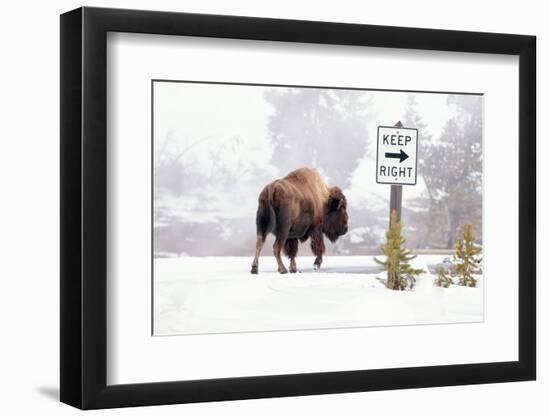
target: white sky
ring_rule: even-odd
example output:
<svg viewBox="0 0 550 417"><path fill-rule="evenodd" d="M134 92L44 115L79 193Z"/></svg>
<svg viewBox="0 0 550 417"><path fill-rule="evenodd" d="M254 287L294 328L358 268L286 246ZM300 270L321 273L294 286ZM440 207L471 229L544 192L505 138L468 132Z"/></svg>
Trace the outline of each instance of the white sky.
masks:
<svg viewBox="0 0 550 417"><path fill-rule="evenodd" d="M209 146L236 136L242 137L245 147L269 147L268 137L267 122L273 108L264 100L265 88L226 85L206 84L174 83L156 82L154 91L155 109L155 153L163 144L163 138L170 134L175 146L185 147L189 142L205 139L204 145Z"/></svg>

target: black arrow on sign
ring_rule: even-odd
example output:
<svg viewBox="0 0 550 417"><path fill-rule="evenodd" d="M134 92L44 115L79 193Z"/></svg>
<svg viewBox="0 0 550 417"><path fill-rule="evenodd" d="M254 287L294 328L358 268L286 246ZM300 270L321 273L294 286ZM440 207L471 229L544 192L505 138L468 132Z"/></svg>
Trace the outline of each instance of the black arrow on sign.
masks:
<svg viewBox="0 0 550 417"><path fill-rule="evenodd" d="M386 152L385 155L386 158L390 158L399 159L400 161L400 163L407 159L409 157L401 148L400 153L396 153Z"/></svg>

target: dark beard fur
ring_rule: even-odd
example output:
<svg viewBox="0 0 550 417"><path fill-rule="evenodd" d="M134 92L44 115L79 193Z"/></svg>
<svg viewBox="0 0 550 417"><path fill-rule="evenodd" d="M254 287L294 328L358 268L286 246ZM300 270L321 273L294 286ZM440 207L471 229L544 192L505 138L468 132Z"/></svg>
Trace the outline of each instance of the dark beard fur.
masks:
<svg viewBox="0 0 550 417"><path fill-rule="evenodd" d="M333 243L335 243L339 237L339 235L337 233L333 232L324 232L325 236Z"/></svg>

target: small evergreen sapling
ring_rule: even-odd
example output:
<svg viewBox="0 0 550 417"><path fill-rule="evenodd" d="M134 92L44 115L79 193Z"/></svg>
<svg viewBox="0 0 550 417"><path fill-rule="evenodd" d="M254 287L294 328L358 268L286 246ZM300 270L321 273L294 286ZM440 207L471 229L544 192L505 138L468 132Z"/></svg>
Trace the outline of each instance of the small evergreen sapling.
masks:
<svg viewBox="0 0 550 417"><path fill-rule="evenodd" d="M447 288L454 283L450 272L444 268L440 266L437 270L438 277L434 280L434 284L435 286Z"/></svg>
<svg viewBox="0 0 550 417"><path fill-rule="evenodd" d="M482 248L474 242L475 238L473 232L473 228L471 224L466 224L462 229L455 245L455 254L453 257L453 263L455 264L456 274L458 278L458 285L472 287L476 287L477 280L473 275L479 272L482 259L480 255Z"/></svg>
<svg viewBox="0 0 550 417"><path fill-rule="evenodd" d="M415 276L425 271L413 268L408 262L415 258L415 255L411 255L411 251L404 249L403 245L405 241L401 234L402 230L402 224L397 221L397 214L395 210L391 212L390 223L390 227L386 234L387 243L381 247L383 253L386 257L386 261L381 261L376 258L373 259L382 266L382 271L387 271L388 277L386 283L386 287L393 290L405 290L408 286L411 290L414 287L416 280Z"/></svg>

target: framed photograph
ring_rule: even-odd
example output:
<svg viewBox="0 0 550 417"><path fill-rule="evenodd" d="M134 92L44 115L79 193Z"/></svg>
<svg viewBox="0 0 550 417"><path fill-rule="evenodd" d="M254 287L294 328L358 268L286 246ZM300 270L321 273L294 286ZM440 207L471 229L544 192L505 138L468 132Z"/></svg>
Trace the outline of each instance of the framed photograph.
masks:
<svg viewBox="0 0 550 417"><path fill-rule="evenodd" d="M534 36L84 7L61 15L61 401L85 409L534 380L536 373L536 243L535 40Z"/></svg>

